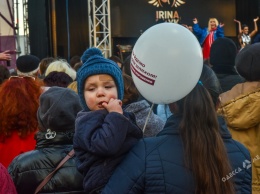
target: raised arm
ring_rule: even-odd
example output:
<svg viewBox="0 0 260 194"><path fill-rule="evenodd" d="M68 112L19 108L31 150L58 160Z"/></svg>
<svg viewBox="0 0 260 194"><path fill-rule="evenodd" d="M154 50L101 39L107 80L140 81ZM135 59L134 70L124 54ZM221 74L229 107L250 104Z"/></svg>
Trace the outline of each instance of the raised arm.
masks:
<svg viewBox="0 0 260 194"><path fill-rule="evenodd" d="M241 22L238 20L234 19L234 22L238 23L238 33L241 34L242 32Z"/></svg>
<svg viewBox="0 0 260 194"><path fill-rule="evenodd" d="M238 41L241 48L244 48L245 46L245 45L242 40L242 35L241 32L238 36Z"/></svg>
<svg viewBox="0 0 260 194"><path fill-rule="evenodd" d="M186 27L188 29L192 32L193 32L192 26L189 26L185 24L182 24L182 26Z"/></svg>
<svg viewBox="0 0 260 194"><path fill-rule="evenodd" d="M259 18L258 16L257 18L256 18L252 21L254 21L254 30L248 35L252 38L258 31L257 20L258 22Z"/></svg>
<svg viewBox="0 0 260 194"><path fill-rule="evenodd" d="M198 22L197 18L194 18L193 20L193 24L192 29L195 35L199 37L200 37L203 32L203 29L201 29L198 23Z"/></svg>

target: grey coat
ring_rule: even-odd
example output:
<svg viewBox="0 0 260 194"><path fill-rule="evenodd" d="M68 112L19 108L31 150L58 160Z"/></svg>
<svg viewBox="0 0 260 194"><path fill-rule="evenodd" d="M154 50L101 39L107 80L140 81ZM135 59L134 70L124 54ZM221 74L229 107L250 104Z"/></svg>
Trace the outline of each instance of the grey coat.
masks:
<svg viewBox="0 0 260 194"><path fill-rule="evenodd" d="M150 110L150 106L148 102L146 100L142 100L140 101L134 102L127 105L124 109L124 111L129 112L131 112L135 114L136 120L137 125L143 130L146 120ZM144 133L144 137L149 137L156 136L163 128L165 124L165 122L157 115L152 111L151 111Z"/></svg>

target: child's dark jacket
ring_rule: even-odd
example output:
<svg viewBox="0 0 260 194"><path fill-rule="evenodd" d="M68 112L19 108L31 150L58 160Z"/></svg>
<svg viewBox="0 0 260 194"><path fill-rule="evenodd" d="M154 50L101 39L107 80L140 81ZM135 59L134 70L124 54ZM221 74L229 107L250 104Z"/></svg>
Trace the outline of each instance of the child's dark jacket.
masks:
<svg viewBox="0 0 260 194"><path fill-rule="evenodd" d="M100 110L96 111L92 111L88 112L82 111L78 113L76 120L76 129L74 137L74 147L76 155L77 167L79 171L83 173L84 177L84 181L83 185L86 192L88 193L94 189L101 188L107 183L115 168L121 161L127 152L137 143L138 139L142 138L142 131L135 123L135 118L134 114L125 112L123 115L115 112L108 113L106 110Z"/></svg>

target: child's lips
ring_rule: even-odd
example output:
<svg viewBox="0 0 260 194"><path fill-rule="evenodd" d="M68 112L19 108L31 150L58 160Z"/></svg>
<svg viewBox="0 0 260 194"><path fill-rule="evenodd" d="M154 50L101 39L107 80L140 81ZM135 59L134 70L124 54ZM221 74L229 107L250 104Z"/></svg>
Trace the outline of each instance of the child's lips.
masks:
<svg viewBox="0 0 260 194"><path fill-rule="evenodd" d="M103 108L103 105L102 104L107 102L104 101L102 101L98 103L98 107L101 108Z"/></svg>

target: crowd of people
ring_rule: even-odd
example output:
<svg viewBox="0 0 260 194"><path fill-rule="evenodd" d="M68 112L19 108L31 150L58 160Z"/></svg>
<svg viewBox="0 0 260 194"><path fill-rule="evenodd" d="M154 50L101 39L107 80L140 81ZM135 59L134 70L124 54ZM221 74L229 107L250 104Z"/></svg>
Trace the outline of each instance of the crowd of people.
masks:
<svg viewBox="0 0 260 194"><path fill-rule="evenodd" d="M0 189L1 193L19 194L42 193L63 193L120 194L129 193L224 194L260 194L260 63L260 43L252 43L252 39L257 32L258 17L254 19L255 29L250 33L247 25L242 27L240 21L234 20L239 26L238 45L224 34L224 25L215 18L210 18L206 28L201 28L196 17L193 21L193 27L188 29L197 37L201 46L204 63L201 75L195 86L188 94L178 101L153 107L139 92L131 76L131 55L124 60L116 56L105 58L99 48L89 48L80 55L72 57L70 61L60 58L48 57L41 59L33 55L23 55L16 58L16 72L10 73L7 67L0 65ZM7 51L0 54L0 60L11 60ZM166 87L175 92L170 83Z"/></svg>

